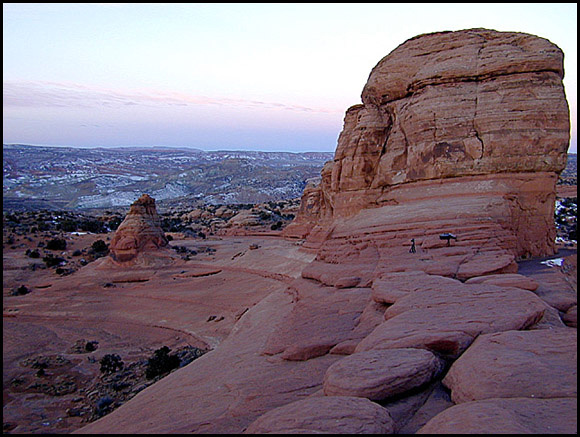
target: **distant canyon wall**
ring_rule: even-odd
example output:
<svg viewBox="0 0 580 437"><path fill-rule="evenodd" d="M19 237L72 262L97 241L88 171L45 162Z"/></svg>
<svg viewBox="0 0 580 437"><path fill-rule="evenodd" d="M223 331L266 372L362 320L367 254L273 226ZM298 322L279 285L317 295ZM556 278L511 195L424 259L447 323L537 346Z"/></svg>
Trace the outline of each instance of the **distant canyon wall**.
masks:
<svg viewBox="0 0 580 437"><path fill-rule="evenodd" d="M374 67L362 92L362 103L348 108L333 161L323 167L320 184L305 188L300 214L286 232L289 237L308 237L312 245L320 244L331 234L332 222L352 217L364 209L409 205L407 222L423 212L422 201L432 216L451 218L468 215L470 219L494 222L514 235L501 244L516 256L536 256L554 253L555 228L553 223L555 188L559 173L565 168L570 134L569 110L562 82L563 74L563 52L548 40L533 35L479 29L421 35L404 42ZM461 212L450 209L456 198L461 198Z"/></svg>

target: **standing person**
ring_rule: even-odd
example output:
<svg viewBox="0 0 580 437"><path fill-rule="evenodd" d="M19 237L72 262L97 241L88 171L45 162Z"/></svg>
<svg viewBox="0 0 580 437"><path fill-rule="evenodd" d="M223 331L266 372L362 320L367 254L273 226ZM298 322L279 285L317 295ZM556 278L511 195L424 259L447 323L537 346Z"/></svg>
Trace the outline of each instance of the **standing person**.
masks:
<svg viewBox="0 0 580 437"><path fill-rule="evenodd" d="M416 253L415 240L413 239L415 238L411 239L412 244L410 249L409 252L410 253Z"/></svg>

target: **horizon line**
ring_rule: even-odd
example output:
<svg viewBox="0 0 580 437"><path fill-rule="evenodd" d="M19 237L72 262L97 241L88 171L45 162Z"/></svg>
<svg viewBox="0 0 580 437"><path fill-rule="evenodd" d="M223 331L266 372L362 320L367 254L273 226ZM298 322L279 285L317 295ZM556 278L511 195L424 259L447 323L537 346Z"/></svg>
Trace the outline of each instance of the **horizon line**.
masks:
<svg viewBox="0 0 580 437"><path fill-rule="evenodd" d="M309 150L301 151L275 150L241 149L204 149L193 146L150 145L118 145L110 146L64 145L39 144L19 143L9 142L11 143L3 143L3 146L15 146L36 147L86 149L126 149L131 148L135 149L144 148L159 148L179 150L184 150L182 149L204 152L249 152L272 153L289 153L293 154L314 153L333 154L336 150L330 151Z"/></svg>

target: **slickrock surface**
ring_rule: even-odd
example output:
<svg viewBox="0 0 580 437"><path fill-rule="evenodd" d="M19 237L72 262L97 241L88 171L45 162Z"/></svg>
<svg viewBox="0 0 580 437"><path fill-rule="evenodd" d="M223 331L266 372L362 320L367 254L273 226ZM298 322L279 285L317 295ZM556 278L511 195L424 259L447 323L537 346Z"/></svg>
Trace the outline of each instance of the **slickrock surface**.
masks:
<svg viewBox="0 0 580 437"><path fill-rule="evenodd" d="M575 432L575 387L570 375L553 374L551 366L564 364L561 374L574 373L569 364L576 351L575 329L561 319L575 308L576 290L561 269L538 275L538 260L530 260L525 280L517 275L519 257L548 256L555 254L554 204L556 179L565 164L569 135L568 109L562 84L562 52L548 41L531 35L476 29L422 35L404 42L375 66L362 93L362 104L348 109L334 160L323 168L320 183L306 188L298 217L285 231L286 237L307 239L285 259L276 259L263 248L239 253L212 266L223 271L203 278L213 285L227 272L257 273L272 280L272 290L261 288L262 295L231 326L230 334L212 344L216 349L142 392L115 411L79 431L84 432L162 433L375 432L387 433L411 431L482 432L482 416L490 423L485 432ZM550 399L537 399L521 387L542 386L538 393L548 392L552 375L558 388ZM478 397L469 393L473 378L478 379L492 398L465 403ZM206 331L180 312L189 332ZM285 270L293 256L301 259L289 276ZM231 282L232 296L242 287ZM439 383L444 377L452 396ZM479 365L491 372L480 377ZM359 396L382 399L381 404ZM445 241L447 232L456 237Z"/></svg>
<svg viewBox="0 0 580 437"><path fill-rule="evenodd" d="M155 250L167 246L168 241L161 227L161 223L155 207L155 200L148 195L144 194L132 204L129 211L124 220L119 226L110 244L110 256L116 261L122 263L132 261L141 253L146 251Z"/></svg>
<svg viewBox="0 0 580 437"><path fill-rule="evenodd" d="M275 238L231 237L223 239L177 240L171 243L195 248L202 244L214 249L206 254L202 252L188 262L178 259L159 268L145 268L141 265L118 265L102 258L65 277L56 276L53 271L39 270L26 283L32 291L28 295L4 297L3 350L4 422L18 425L12 433L70 432L86 425L86 416L68 416L66 410L88 405L92 410L99 400L98 394L85 391L85 380L99 375L99 360L107 354L118 354L127 366L132 362L149 358L156 349L167 345L173 352L186 345L213 350L201 358L214 357L191 368L191 375L182 374L190 365L176 372L180 375L166 393L161 385L154 401L145 397L145 404L136 403L139 413L130 412L128 417L96 431L106 433L123 428L143 432L158 428L165 433L176 432L179 420L167 420L182 412L186 415L182 432L190 432L194 427L188 420L193 419L201 430L208 416L214 424L216 432L240 431L259 414L236 421L214 419L220 415L246 416L248 410L262 412L267 406L287 403L318 389L313 379L321 381L328 366L340 357L330 355L302 363L305 369L300 369L300 363L282 360L271 363L260 352L273 328L268 325L284 317L290 309L292 294L286 291L289 283L312 258L312 254L302 253L294 243ZM21 363L39 356L59 356L71 362L60 369L47 368L45 377L35 377L36 369L25 368ZM53 396L25 388L35 382L49 388L59 376L56 371L65 372L67 382L76 383L76 390L69 394ZM98 342L98 349L83 355L69 351L80 338ZM6 260L24 251L7 249L3 254ZM182 409L180 405L188 397L191 407ZM166 383L164 378L150 388ZM246 255L232 258L246 249ZM106 237L94 234L93 240ZM270 295L260 307L253 308ZM256 251L248 248L259 243ZM89 235L74 237L86 240Z"/></svg>
<svg viewBox="0 0 580 437"><path fill-rule="evenodd" d="M270 355L281 353L282 358L288 360L305 360L318 356L327 354L333 347L349 338L352 331L357 325L358 319L369 300L370 290L363 288L355 288L342 290L329 287L323 287L317 284L300 279L293 282L290 289L295 295L295 303L290 313L280 320L270 334L262 353Z"/></svg>

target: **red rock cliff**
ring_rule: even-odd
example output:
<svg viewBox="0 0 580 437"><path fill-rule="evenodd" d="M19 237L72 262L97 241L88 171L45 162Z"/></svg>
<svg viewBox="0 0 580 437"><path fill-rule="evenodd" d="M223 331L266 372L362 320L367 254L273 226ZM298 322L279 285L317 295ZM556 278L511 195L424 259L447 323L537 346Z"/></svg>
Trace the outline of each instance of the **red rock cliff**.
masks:
<svg viewBox="0 0 580 437"><path fill-rule="evenodd" d="M288 236L310 235L311 244L320 243L332 227L333 219L352 217L363 209L409 204L407 222L427 206L416 203L420 199L431 202L429 207L434 217L450 218L469 213L472 219L490 220L515 236L503 245L517 256L550 254L554 252L555 231L553 221L555 186L558 175L565 167L569 140L569 112L563 86L563 52L548 40L528 34L472 29L422 35L406 41L379 62L372 71L362 93L362 103L347 110L333 162L324 168L320 185L305 192L306 202L318 197L320 206L311 206L307 214L301 214L286 232ZM451 203L445 199L463 198L458 211L450 210ZM315 218L311 212L317 210L322 212ZM479 199L474 203L468 199L475 196Z"/></svg>

